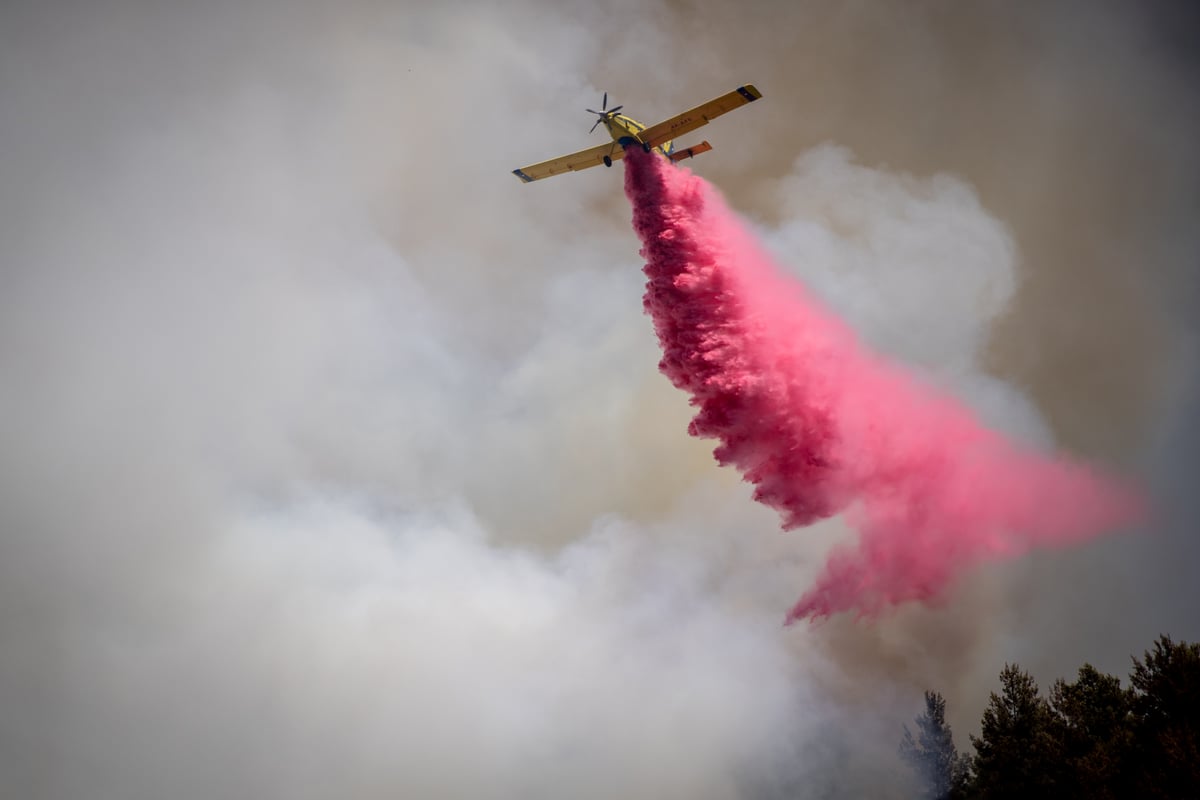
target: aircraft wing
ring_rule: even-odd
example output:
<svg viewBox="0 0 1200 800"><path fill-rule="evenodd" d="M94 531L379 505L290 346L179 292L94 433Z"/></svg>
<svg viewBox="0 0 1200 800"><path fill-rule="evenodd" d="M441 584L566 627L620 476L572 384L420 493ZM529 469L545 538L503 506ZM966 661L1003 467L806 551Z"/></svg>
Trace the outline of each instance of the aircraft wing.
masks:
<svg viewBox="0 0 1200 800"><path fill-rule="evenodd" d="M557 175L570 171L577 171L602 164L606 155L612 162L624 158L624 150L615 140L604 144L578 152L514 170L514 174L523 181L528 182Z"/></svg>
<svg viewBox="0 0 1200 800"><path fill-rule="evenodd" d="M650 147L656 147L670 140L699 128L718 116L733 110L745 104L761 98L761 93L750 83L726 94L669 119L651 126L640 133L640 140Z"/></svg>

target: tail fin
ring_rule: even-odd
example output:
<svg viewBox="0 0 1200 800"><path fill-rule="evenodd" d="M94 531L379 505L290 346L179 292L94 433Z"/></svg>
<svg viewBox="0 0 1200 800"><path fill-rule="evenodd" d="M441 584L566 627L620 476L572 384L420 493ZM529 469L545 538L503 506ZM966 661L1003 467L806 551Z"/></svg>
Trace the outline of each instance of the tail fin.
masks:
<svg viewBox="0 0 1200 800"><path fill-rule="evenodd" d="M687 148L675 149L669 156L672 162L678 162L684 159L693 157L697 155L711 150L712 146L706 141L702 141L701 143Z"/></svg>

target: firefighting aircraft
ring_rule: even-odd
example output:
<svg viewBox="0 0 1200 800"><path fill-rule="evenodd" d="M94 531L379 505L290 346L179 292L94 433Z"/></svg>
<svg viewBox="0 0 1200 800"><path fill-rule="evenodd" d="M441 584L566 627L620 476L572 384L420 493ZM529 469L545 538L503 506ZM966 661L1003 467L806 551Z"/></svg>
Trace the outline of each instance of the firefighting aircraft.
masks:
<svg viewBox="0 0 1200 800"><path fill-rule="evenodd" d="M695 130L721 115L763 96L753 85L747 84L719 97L664 121L648 127L621 113L622 105L607 110L607 92L604 93L601 111L586 110L598 116L590 132L603 122L612 138L612 142L515 170L512 172L525 183L573 171L577 171L603 164L607 167L624 156L625 148L637 144L646 152L655 151L675 162L712 150L707 140L690 147L676 150L672 139Z"/></svg>

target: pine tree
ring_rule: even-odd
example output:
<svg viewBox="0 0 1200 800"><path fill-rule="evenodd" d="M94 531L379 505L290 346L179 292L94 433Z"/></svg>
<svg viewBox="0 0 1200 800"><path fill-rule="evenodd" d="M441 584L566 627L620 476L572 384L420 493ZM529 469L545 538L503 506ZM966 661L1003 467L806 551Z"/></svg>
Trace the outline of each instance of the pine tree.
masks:
<svg viewBox="0 0 1200 800"><path fill-rule="evenodd" d="M1132 796L1133 792L1128 780L1126 767L1130 751L1132 734L1131 694L1120 687L1120 678L1100 672L1088 663L1078 670L1077 680L1073 683L1058 679L1050 691L1050 706L1052 713L1052 732L1062 758L1058 780L1061 798L1101 799Z"/></svg>
<svg viewBox="0 0 1200 800"><path fill-rule="evenodd" d="M982 717L980 738L970 737L977 753L974 762L975 777L973 787L978 796L988 798L1050 796L1055 791L1058 751L1051 727L1051 713L1046 700L1038 696L1038 686L1030 675L1014 664L1005 666L1001 674L1002 694L991 693L989 704Z"/></svg>
<svg viewBox="0 0 1200 800"><path fill-rule="evenodd" d="M952 731L945 721L945 700L938 692L925 691L926 712L915 719L917 730L915 737L906 724L899 750L901 756L917 774L922 786L922 796L931 800L945 800L962 796L969 777L969 760L959 755L953 742Z"/></svg>
<svg viewBox="0 0 1200 800"><path fill-rule="evenodd" d="M1155 642L1154 650L1145 652L1143 660L1133 659L1134 669L1130 676L1133 698L1135 751L1134 758L1137 768L1137 783L1140 797L1200 797L1200 644L1176 643L1164 634Z"/></svg>

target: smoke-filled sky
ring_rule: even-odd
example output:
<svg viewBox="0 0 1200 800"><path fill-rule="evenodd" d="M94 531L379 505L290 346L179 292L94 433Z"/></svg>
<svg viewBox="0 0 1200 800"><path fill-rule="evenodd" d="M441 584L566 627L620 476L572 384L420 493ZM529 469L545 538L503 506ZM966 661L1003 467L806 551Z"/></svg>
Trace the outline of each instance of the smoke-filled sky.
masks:
<svg viewBox="0 0 1200 800"><path fill-rule="evenodd" d="M1087 661L1118 674L1159 632L1199 639L1196 391L1200 273L1200 69L1191 50L1200 19L1188 3L812 2L418 3L102 2L0 5L0 702L0 795L31 798L390 797L903 797L907 775L895 754L901 723L919 712L923 688L943 691L962 746L1004 661L1019 661L1046 683ZM935 607L909 605L876 621L780 625L832 546L856 535L838 518L790 532L685 429L692 409L660 373L652 323L642 314L642 265L618 166L525 186L509 170L601 141L585 111L603 92L648 124L749 81L765 96L698 133L716 148L688 165L719 187L786 267L870 343L963 400L996 428L1041 448L1060 448L1141 482L1156 506L1147 529L974 571Z"/></svg>

